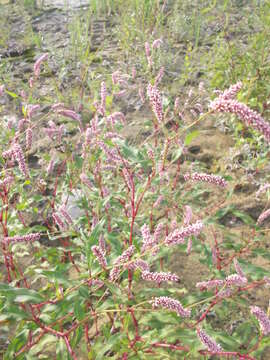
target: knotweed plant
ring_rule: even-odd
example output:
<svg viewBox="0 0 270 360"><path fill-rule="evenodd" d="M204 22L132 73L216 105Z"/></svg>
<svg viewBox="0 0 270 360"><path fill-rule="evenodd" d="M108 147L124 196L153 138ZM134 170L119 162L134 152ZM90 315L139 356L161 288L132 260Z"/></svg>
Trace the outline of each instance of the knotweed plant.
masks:
<svg viewBox="0 0 270 360"><path fill-rule="evenodd" d="M40 113L39 104L28 104L27 93L22 100L22 119L12 126L3 127L1 138L0 220L1 228L1 249L0 322L4 332L8 332L4 359L32 359L38 357L64 359L161 359L195 359L215 355L226 358L252 359L269 344L270 323L268 311L250 300L249 294L256 289L269 286L269 275L266 270L252 271L245 257L260 246L255 232L268 215L264 212L250 231L250 239L230 247L220 241L213 223L217 212L222 210L219 202L204 210L191 203L189 195L201 186L218 188L225 197L230 186L221 174L202 173L192 170L182 171L183 162L182 145L192 126L208 115L201 115L193 124L186 126L175 115L179 100L165 106L160 89L164 68L157 75L143 90L152 111L152 132L138 148L129 145L120 133L126 122L125 115L107 101L115 85L123 78L118 70L112 74L112 84L101 80L99 100L92 99L92 117L85 120L75 107L61 103L52 104L46 114ZM231 99L239 89L238 84L210 104L211 111L235 113L247 124L262 132L267 141L269 137L268 125L259 115ZM185 288L180 261L177 271L165 260L178 253L184 255L188 261L199 257L209 267L208 276L200 278L191 291ZM237 307L240 300L241 323L232 335L226 328L216 327L209 314L228 316L232 306ZM31 152L41 138L46 138L49 145L48 152L39 154L41 160L38 168L31 165ZM31 93L42 75L42 66L50 57L45 53L34 65L34 74L30 81ZM151 68L151 52L163 44L158 38L152 45L145 44L146 55ZM64 122L72 125L77 135L71 142L65 131ZM136 75L133 70L133 75L120 86L134 86ZM0 96L5 96L6 87L2 86ZM137 91L142 93L140 81ZM174 120L176 126L168 127Z"/></svg>

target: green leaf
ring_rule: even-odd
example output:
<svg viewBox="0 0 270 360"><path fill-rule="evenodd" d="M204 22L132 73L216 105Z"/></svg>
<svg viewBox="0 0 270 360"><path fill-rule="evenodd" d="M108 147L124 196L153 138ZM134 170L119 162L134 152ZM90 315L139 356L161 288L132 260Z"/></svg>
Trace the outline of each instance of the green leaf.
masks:
<svg viewBox="0 0 270 360"><path fill-rule="evenodd" d="M193 131L188 134L187 135L185 139L185 142L184 143L186 146L190 144L192 140L198 136L199 135L199 131L197 130L195 130Z"/></svg>
<svg viewBox="0 0 270 360"><path fill-rule="evenodd" d="M16 93L6 90L4 91L13 98L18 98L18 95Z"/></svg>
<svg viewBox="0 0 270 360"><path fill-rule="evenodd" d="M44 301L44 298L37 292L36 291L24 288L15 288L7 284L0 283L0 295L4 295L5 297L10 299L16 302L27 302L38 303Z"/></svg>
<svg viewBox="0 0 270 360"><path fill-rule="evenodd" d="M74 307L74 314L79 321L83 319L85 315L85 306L83 302L81 301L76 301Z"/></svg>

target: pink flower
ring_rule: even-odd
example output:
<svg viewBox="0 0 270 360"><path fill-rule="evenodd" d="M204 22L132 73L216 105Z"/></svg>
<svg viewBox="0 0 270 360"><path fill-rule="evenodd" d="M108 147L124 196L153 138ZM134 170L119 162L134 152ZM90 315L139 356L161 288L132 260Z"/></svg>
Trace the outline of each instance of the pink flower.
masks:
<svg viewBox="0 0 270 360"><path fill-rule="evenodd" d="M182 227L181 229L176 229L165 238L165 243L167 246L179 244L184 243L186 237L193 235L198 235L201 231L203 227L203 223L202 222L198 220L197 222L193 224L186 227Z"/></svg>
<svg viewBox="0 0 270 360"><path fill-rule="evenodd" d="M118 82L120 77L120 71L118 70L112 73L112 81L115 86Z"/></svg>
<svg viewBox="0 0 270 360"><path fill-rule="evenodd" d="M26 106L27 115L28 119L31 119L32 115L38 110L40 109L40 105L38 104L32 105L34 104L30 104Z"/></svg>
<svg viewBox="0 0 270 360"><path fill-rule="evenodd" d="M270 215L270 209L267 210L260 214L260 215L257 221L257 225L259 225L263 223L263 221L267 219Z"/></svg>
<svg viewBox="0 0 270 360"><path fill-rule="evenodd" d="M158 308L160 307L175 311L179 316L184 317L190 317L191 313L191 311L187 309L185 309L179 301L165 296L160 296L162 297L157 297L152 300L151 303L153 308Z"/></svg>
<svg viewBox="0 0 270 360"><path fill-rule="evenodd" d="M218 344L208 335L201 329L199 328L197 328L197 334L201 342L206 346L208 351L212 353L218 353L222 351L224 351L223 350L220 344Z"/></svg>
<svg viewBox="0 0 270 360"><path fill-rule="evenodd" d="M149 267L148 263L143 260L139 259L136 260L132 262L128 265L128 268L132 270L136 270L137 268L141 270L142 271L149 271Z"/></svg>
<svg viewBox="0 0 270 360"><path fill-rule="evenodd" d="M161 46L163 42L162 39L157 39L153 41L152 46L153 49L157 48L161 48L159 47Z"/></svg>
<svg viewBox="0 0 270 360"><path fill-rule="evenodd" d="M159 123L163 121L163 117L162 100L160 93L157 87L150 84L149 83L147 90L147 94L149 98L153 111Z"/></svg>
<svg viewBox="0 0 270 360"><path fill-rule="evenodd" d="M147 58L151 56L151 53L150 46L148 42L145 42L145 53Z"/></svg>
<svg viewBox="0 0 270 360"><path fill-rule="evenodd" d="M145 224L141 227L141 232L143 239L143 248L148 246L148 244L152 243L152 236L151 236L149 227Z"/></svg>
<svg viewBox="0 0 270 360"><path fill-rule="evenodd" d="M4 237L2 241L7 244L11 243L26 242L36 241L40 239L40 233L30 233L32 234L22 235L23 236L18 235L11 237Z"/></svg>
<svg viewBox="0 0 270 360"><path fill-rule="evenodd" d="M250 309L251 313L256 317L259 322L261 330L261 332L264 334L262 335L266 335L270 334L270 320L266 314L260 307L256 306L251 306Z"/></svg>
<svg viewBox="0 0 270 360"><path fill-rule="evenodd" d="M174 105L174 110L175 112L179 109L180 105L180 99L178 96L175 100Z"/></svg>
<svg viewBox="0 0 270 360"><path fill-rule="evenodd" d="M108 116L107 119L108 122L111 123L112 126L114 126L118 119L119 120L120 120L123 125L125 124L125 117L123 113L121 112L114 112L114 113Z"/></svg>
<svg viewBox="0 0 270 360"><path fill-rule="evenodd" d="M245 277L240 276L237 274L231 274L233 275L229 275L226 279L226 285L229 286L242 286L246 285L247 281L247 278Z"/></svg>
<svg viewBox="0 0 270 360"><path fill-rule="evenodd" d="M8 188L14 180L15 179L11 176L7 175L3 180L0 180L0 189L4 188Z"/></svg>
<svg viewBox="0 0 270 360"><path fill-rule="evenodd" d="M64 222L62 220L58 213L57 214L56 212L52 214L53 219L54 221L58 226L60 230L66 230L66 226Z"/></svg>
<svg viewBox="0 0 270 360"><path fill-rule="evenodd" d="M105 256L106 253L106 247L105 240L103 235L100 235L99 240L99 247L102 251Z"/></svg>
<svg viewBox="0 0 270 360"><path fill-rule="evenodd" d="M106 106L106 103L107 91L105 82L103 81L101 84L101 109L100 109L102 113L102 115L104 115Z"/></svg>
<svg viewBox="0 0 270 360"><path fill-rule="evenodd" d="M34 74L36 78L38 78L40 74L40 68L42 63L48 59L48 55L50 54L46 53L42 55L41 55L35 63L34 66Z"/></svg>
<svg viewBox="0 0 270 360"><path fill-rule="evenodd" d="M112 282L116 281L119 276L120 272L121 272L121 268L118 266L116 266L112 268L110 272L109 277L110 281L112 281Z"/></svg>
<svg viewBox="0 0 270 360"><path fill-rule="evenodd" d="M55 162L54 159L51 159L46 170L47 174L48 175L52 173Z"/></svg>
<svg viewBox="0 0 270 360"><path fill-rule="evenodd" d="M192 181L199 181L206 182L217 185L222 187L226 187L227 183L226 182L221 176L205 174L206 173L199 173L195 172L191 174L185 174L184 177L185 181L191 180Z"/></svg>
<svg viewBox="0 0 270 360"><path fill-rule="evenodd" d="M31 149L32 145L32 139L33 133L31 128L28 128L26 131L26 147L29 151Z"/></svg>
<svg viewBox="0 0 270 360"><path fill-rule="evenodd" d="M121 265L125 264L124 263L129 261L135 250L135 246L131 245L114 261L114 267L111 269L109 277L111 281L115 281L118 277L121 271Z"/></svg>
<svg viewBox="0 0 270 360"><path fill-rule="evenodd" d="M200 282L197 283L196 286L198 288L202 291L203 290L209 290L209 289L223 286L225 282L223 281L225 280L216 279L212 279L214 280L211 280Z"/></svg>
<svg viewBox="0 0 270 360"><path fill-rule="evenodd" d="M61 115L65 117L71 118L71 119L79 122L81 130L82 128L82 124L80 115L78 114L74 111L69 109L64 109L60 108L56 110L57 114Z"/></svg>
<svg viewBox="0 0 270 360"><path fill-rule="evenodd" d="M116 265L117 266L126 262L129 261L135 250L135 247L132 245L130 246L114 261L114 265Z"/></svg>
<svg viewBox="0 0 270 360"><path fill-rule="evenodd" d="M159 286L161 282L169 282L167 281L179 282L180 280L178 276L169 272L157 272L143 271L142 274L142 279L144 280L156 282Z"/></svg>
<svg viewBox="0 0 270 360"><path fill-rule="evenodd" d="M158 85L161 81L164 75L164 71L165 71L164 67L161 67L161 68L158 74L155 79L155 84L153 85L157 86L158 86Z"/></svg>
<svg viewBox="0 0 270 360"><path fill-rule="evenodd" d="M71 217L67 211L67 210L65 206L66 205L62 205L59 209L59 213L61 213L61 214L67 223L67 224L72 225L73 223L73 221Z"/></svg>
<svg viewBox="0 0 270 360"><path fill-rule="evenodd" d="M226 100L234 99L237 93L241 90L242 86L242 81L241 83L240 81L235 84L230 86L230 88L226 90L221 94L220 94L219 98Z"/></svg>
<svg viewBox="0 0 270 360"><path fill-rule="evenodd" d="M1 85L0 88L0 96L3 96L4 94L5 85Z"/></svg>
<svg viewBox="0 0 270 360"><path fill-rule="evenodd" d="M266 192L270 187L270 184L268 183L261 185L259 189L256 193L256 197L257 197L262 193Z"/></svg>
<svg viewBox="0 0 270 360"><path fill-rule="evenodd" d="M266 276L264 276L264 280L266 285L266 287L270 287L270 278Z"/></svg>
<svg viewBox="0 0 270 360"><path fill-rule="evenodd" d="M29 173L28 168L25 161L24 155L22 149L19 144L14 144L14 146L12 148L12 152L14 157L18 163L19 168L21 172L22 172L25 177L28 177Z"/></svg>
<svg viewBox="0 0 270 360"><path fill-rule="evenodd" d="M161 194L157 199L153 205L153 209L154 208L160 207L159 206L163 200L164 198L163 194L162 196Z"/></svg>
<svg viewBox="0 0 270 360"><path fill-rule="evenodd" d="M240 277L245 278L245 276L242 269L241 268L239 264L239 263L235 257L233 260L235 269L237 273Z"/></svg>
<svg viewBox="0 0 270 360"><path fill-rule="evenodd" d="M247 126L250 126L262 133L267 141L270 142L270 124L265 121L260 114L255 111L251 109L246 105L235 100L224 98L221 94L219 97L210 103L209 108L214 111L218 112L222 112L234 114L238 116Z"/></svg>
<svg viewBox="0 0 270 360"><path fill-rule="evenodd" d="M159 223L156 228L154 233L153 240L153 244L155 244L159 242L162 232L164 228L164 224L163 223Z"/></svg>
<svg viewBox="0 0 270 360"><path fill-rule="evenodd" d="M91 247L91 249L93 253L97 259L101 267L106 268L107 264L107 262L106 260L104 251L98 246L95 245Z"/></svg>

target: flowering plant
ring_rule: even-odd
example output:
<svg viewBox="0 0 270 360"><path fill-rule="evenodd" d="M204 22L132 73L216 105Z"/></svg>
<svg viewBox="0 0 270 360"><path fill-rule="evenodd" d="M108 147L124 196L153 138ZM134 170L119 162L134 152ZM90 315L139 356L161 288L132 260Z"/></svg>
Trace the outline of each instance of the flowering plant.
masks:
<svg viewBox="0 0 270 360"><path fill-rule="evenodd" d="M210 104L209 112L201 115L191 124L181 124L178 113L179 103L164 105L162 94L158 87L164 73L163 68L156 78L145 88L152 111L152 132L137 149L124 140L121 131L127 121L126 116L107 102L108 91L114 91L118 84L126 86L137 77L134 72L131 77L114 72L110 83L102 82L98 101L93 99L93 117L85 120L80 112L61 103L53 104L45 115L41 113L38 104L28 104L27 96L22 97L23 118L16 123L8 124L2 135L1 181L0 186L1 259L4 265L0 288L0 321L2 326L16 336L9 336L4 358L29 359L41 354L48 357L56 355L56 359L95 359L198 358L213 355L243 359L253 359L269 345L270 321L266 307L253 303L248 296L255 290L269 286L270 280L268 270L252 267L246 258L260 246L259 227L252 223L248 240L233 243L219 238L219 228L214 226L215 214L223 208L220 202L199 211L191 203L192 195L202 186L219 187L225 202L229 185L223 176L198 172L185 168L185 147L190 129L212 113L222 111L236 114L249 126L253 126L269 140L270 126L254 111L232 99L240 89L239 83L231 87ZM187 290L182 284L181 267L174 272L167 260L177 251L189 261L200 259L207 267L207 276L197 280L195 288ZM35 143L45 135L55 155L40 154L44 166L31 167L30 156ZM230 330L217 325L217 316L227 317L234 308L241 312L240 325ZM34 64L34 76L29 83L32 92L42 73L41 68L50 57L46 53ZM69 120L76 130L77 137L70 146L65 124ZM150 44L145 44L146 55L150 68L152 63ZM62 147L61 157L55 150L58 145ZM153 50L162 45L162 41L156 41ZM258 220L259 225L266 217L262 215ZM138 97L143 101L140 86ZM18 200L13 199L18 192Z"/></svg>

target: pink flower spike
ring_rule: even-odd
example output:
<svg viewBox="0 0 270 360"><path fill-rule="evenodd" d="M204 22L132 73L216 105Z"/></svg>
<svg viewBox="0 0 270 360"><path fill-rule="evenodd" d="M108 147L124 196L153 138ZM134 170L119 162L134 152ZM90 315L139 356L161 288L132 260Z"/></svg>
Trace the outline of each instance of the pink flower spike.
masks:
<svg viewBox="0 0 270 360"><path fill-rule="evenodd" d="M32 146L32 143L33 133L31 128L28 128L26 131L26 146L27 150L30 150Z"/></svg>
<svg viewBox="0 0 270 360"><path fill-rule="evenodd" d="M158 308L160 307L168 309L176 312L179 316L184 317L189 317L191 316L191 312L189 309L185 309L179 301L165 296L160 296L162 297L157 297L152 300L151 303L153 308Z"/></svg>
<svg viewBox="0 0 270 360"><path fill-rule="evenodd" d="M29 242L36 241L40 239L40 233L30 233L32 234L22 235L23 236L18 235L11 237L4 237L2 241L7 244L12 243L25 242Z"/></svg>
<svg viewBox="0 0 270 360"><path fill-rule="evenodd" d="M161 68L158 74L155 79L155 84L153 85L157 86L158 86L158 85L161 81L164 75L165 69L166 68L162 67Z"/></svg>
<svg viewBox="0 0 270 360"><path fill-rule="evenodd" d="M153 41L152 46L153 49L160 48L160 46L161 46L163 42L162 39L157 39Z"/></svg>
<svg viewBox="0 0 270 360"><path fill-rule="evenodd" d="M270 334L270 320L266 314L260 307L256 306L251 306L250 309L251 313L256 317L259 322L261 331L264 334L262 335L266 335Z"/></svg>
<svg viewBox="0 0 270 360"><path fill-rule="evenodd" d="M226 279L226 285L229 286L242 286L246 285L248 281L246 277L239 276L238 274L231 274L233 275L229 275Z"/></svg>
<svg viewBox="0 0 270 360"><path fill-rule="evenodd" d="M141 227L141 232L143 239L143 248L146 248L148 244L152 243L152 236L151 236L149 227L145 224Z"/></svg>
<svg viewBox="0 0 270 360"><path fill-rule="evenodd" d="M115 86L118 82L120 78L120 71L118 70L112 73L112 81Z"/></svg>
<svg viewBox="0 0 270 360"><path fill-rule="evenodd" d="M15 179L11 176L7 175L3 180L0 180L0 189L5 188L3 189L8 189L8 188L14 180Z"/></svg>
<svg viewBox="0 0 270 360"><path fill-rule="evenodd" d="M159 223L156 228L154 234L153 238L153 242L154 244L158 243L161 237L163 229L164 229L164 225L163 223Z"/></svg>
<svg viewBox="0 0 270 360"><path fill-rule="evenodd" d="M106 252L106 247L105 240L103 235L100 235L99 240L99 247L102 251L104 254L105 256Z"/></svg>
<svg viewBox="0 0 270 360"><path fill-rule="evenodd" d="M240 81L235 84L230 86L230 88L224 91L219 97L225 100L227 100L234 99L238 92L241 90L242 86L242 81L241 83Z"/></svg>
<svg viewBox="0 0 270 360"><path fill-rule="evenodd" d="M56 103L52 105L51 108L53 111L59 110L60 109L64 109L65 105L64 103Z"/></svg>
<svg viewBox="0 0 270 360"><path fill-rule="evenodd" d="M149 84L147 88L147 94L149 98L152 108L157 120L159 123L163 121L163 111L162 98L160 93L157 87L150 84Z"/></svg>
<svg viewBox="0 0 270 360"><path fill-rule="evenodd" d="M93 253L97 259L101 267L106 268L107 264L107 263L104 252L103 251L103 250L98 246L95 245L91 247L91 249Z"/></svg>
<svg viewBox="0 0 270 360"><path fill-rule="evenodd" d="M261 225L264 221L265 220L270 216L270 209L267 210L260 214L260 215L257 221L257 225Z"/></svg>
<svg viewBox="0 0 270 360"><path fill-rule="evenodd" d="M201 342L206 346L208 351L214 354L214 353L218 353L222 351L224 351L223 350L220 344L218 344L208 335L201 329L199 328L197 328L197 334Z"/></svg>
<svg viewBox="0 0 270 360"><path fill-rule="evenodd" d="M67 117L79 122L81 130L82 128L81 116L74 111L69 109L65 109L59 108L61 109L57 109L56 112L60 115L61 115L65 117Z"/></svg>
<svg viewBox="0 0 270 360"><path fill-rule="evenodd" d="M3 96L4 94L5 85L1 85L0 88L0 96Z"/></svg>
<svg viewBox="0 0 270 360"><path fill-rule="evenodd" d="M114 265L119 266L121 264L125 263L125 262L129 261L135 250L135 247L132 245L131 245L114 261Z"/></svg>
<svg viewBox="0 0 270 360"><path fill-rule="evenodd" d="M66 230L66 226L62 220L58 213L53 213L52 216L54 221L58 226L60 230Z"/></svg>
<svg viewBox="0 0 270 360"><path fill-rule="evenodd" d="M226 181L220 176L216 175L201 173L193 172L195 173L189 174L185 174L184 177L185 181L186 181L190 180L194 182L197 181L206 182L217 185L222 187L226 187L227 185Z"/></svg>
<svg viewBox="0 0 270 360"><path fill-rule="evenodd" d="M196 284L196 288L199 288L201 291L223 286L225 282L223 281L225 280L216 279L212 279L214 280L202 281L204 282L199 282Z"/></svg>
<svg viewBox="0 0 270 360"><path fill-rule="evenodd" d="M149 58L151 56L151 52L149 43L147 42L145 42L145 53L147 58Z"/></svg>
<svg viewBox="0 0 270 360"><path fill-rule="evenodd" d="M246 105L235 100L223 98L221 95L209 104L209 109L216 112L227 113L235 114L238 117L244 122L246 126L250 126L262 133L265 138L267 142L270 142L270 124L264 120L260 114L255 111L251 109Z"/></svg>
<svg viewBox="0 0 270 360"><path fill-rule="evenodd" d="M150 271L150 269L148 263L143 260L139 259L136 260L132 262L128 265L128 268L132 270L136 270L137 268L141 270L142 271Z"/></svg>
<svg viewBox="0 0 270 360"><path fill-rule="evenodd" d="M239 263L235 257L233 260L235 269L238 275L241 277L245 278L245 276L242 269L241 268L239 264Z"/></svg>
<svg viewBox="0 0 270 360"><path fill-rule="evenodd" d="M89 189L93 189L93 185L86 174L85 173L81 173L80 175L80 179L82 183L88 187Z"/></svg>
<svg viewBox="0 0 270 360"><path fill-rule="evenodd" d="M34 84L34 78L32 77L30 77L29 82L29 87L32 88L33 88Z"/></svg>
<svg viewBox="0 0 270 360"><path fill-rule="evenodd" d="M165 238L165 244L168 246L179 244L181 244L185 242L185 238L190 236L193 235L198 235L201 231L203 227L203 223L202 222L198 220L197 222L187 226L188 227L183 227L180 229L176 229Z"/></svg>
<svg viewBox="0 0 270 360"><path fill-rule="evenodd" d="M15 144L12 148L13 155L16 160L18 163L19 168L21 172L22 172L25 177L28 177L29 175L29 171L25 161L24 154L22 150L22 149L19 144Z"/></svg>
<svg viewBox="0 0 270 360"><path fill-rule="evenodd" d="M266 287L270 287L270 278L266 276L264 276L264 279Z"/></svg>
<svg viewBox="0 0 270 360"><path fill-rule="evenodd" d="M72 225L73 223L73 221L66 208L65 205L62 205L59 209L59 213L61 213L61 214L67 223L67 224Z"/></svg>
<svg viewBox="0 0 270 360"><path fill-rule="evenodd" d="M116 266L112 268L110 272L109 277L110 281L114 282L115 281L116 281L119 276L121 271L120 267Z"/></svg>
<svg viewBox="0 0 270 360"><path fill-rule="evenodd" d="M106 100L107 94L106 83L103 81L101 84L101 94L100 92L101 100L101 110L103 115L104 115L106 107Z"/></svg>
<svg viewBox="0 0 270 360"><path fill-rule="evenodd" d="M38 78L40 74L40 68L42 63L48 59L48 55L50 54L46 53L42 55L41 55L35 63L34 66L34 74L36 78Z"/></svg>
<svg viewBox="0 0 270 360"><path fill-rule="evenodd" d="M40 109L40 105L39 104L35 104L35 105L30 104L26 106L27 115L28 119L31 119L32 115L38 110Z"/></svg>
<svg viewBox="0 0 270 360"><path fill-rule="evenodd" d="M143 271L142 274L142 279L144 280L156 282L159 286L161 283L162 282L169 282L167 281L179 282L180 280L178 276L169 272L157 272Z"/></svg>

